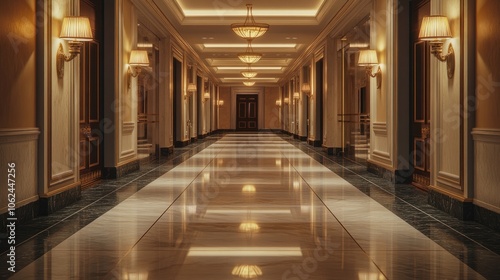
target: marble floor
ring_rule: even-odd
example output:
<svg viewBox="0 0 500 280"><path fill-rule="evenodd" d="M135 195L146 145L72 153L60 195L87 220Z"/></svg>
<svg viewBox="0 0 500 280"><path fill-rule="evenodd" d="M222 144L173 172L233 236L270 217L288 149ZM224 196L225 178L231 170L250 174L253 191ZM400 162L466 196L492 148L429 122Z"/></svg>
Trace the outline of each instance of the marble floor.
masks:
<svg viewBox="0 0 500 280"><path fill-rule="evenodd" d="M143 170L140 176L105 182L94 191L99 198L91 202L82 202L61 212L59 218L43 217L18 230L32 230L18 247L19 269L15 274L0 274L0 278L26 279L304 279L494 279L500 276L499 234L474 223L455 220L419 201L425 194L403 185L399 188L381 179L363 173L363 167L339 158L328 158L313 148L308 148L286 136L268 133L215 136L167 161L159 163Z"/></svg>

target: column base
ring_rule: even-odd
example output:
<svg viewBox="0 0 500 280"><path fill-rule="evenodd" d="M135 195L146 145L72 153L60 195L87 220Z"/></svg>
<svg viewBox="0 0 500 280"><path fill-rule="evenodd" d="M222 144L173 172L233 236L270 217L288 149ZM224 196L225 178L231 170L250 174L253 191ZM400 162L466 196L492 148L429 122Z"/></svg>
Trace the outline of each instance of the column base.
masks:
<svg viewBox="0 0 500 280"><path fill-rule="evenodd" d="M443 211L452 216L461 220L474 220L474 206L471 201L461 200L454 198L450 196L437 191L431 188L428 193L428 204L438 209Z"/></svg>
<svg viewBox="0 0 500 280"><path fill-rule="evenodd" d="M367 163L367 170L370 172L390 181L390 182L399 184L406 183L411 183L412 177L411 178L411 173L406 170L390 170L375 164L369 161Z"/></svg>
<svg viewBox="0 0 500 280"><path fill-rule="evenodd" d="M140 160L135 160L128 163L115 167L105 167L103 170L103 179L116 179L124 176L140 169L139 164Z"/></svg>

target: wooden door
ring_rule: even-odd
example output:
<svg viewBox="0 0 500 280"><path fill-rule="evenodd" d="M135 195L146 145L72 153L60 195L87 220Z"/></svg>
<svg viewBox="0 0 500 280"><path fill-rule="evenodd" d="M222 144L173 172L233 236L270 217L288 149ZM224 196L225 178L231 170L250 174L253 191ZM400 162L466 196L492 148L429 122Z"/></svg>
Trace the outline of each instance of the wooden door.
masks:
<svg viewBox="0 0 500 280"><path fill-rule="evenodd" d="M429 68L430 52L428 43L418 40L418 34L422 17L430 15L430 4L428 0L422 1L416 1L412 11L413 70L412 108L410 108L413 113L412 115L411 132L412 162L414 167L414 171L412 181L414 185L426 189L430 183L430 137L431 133L430 128L430 107L429 84Z"/></svg>
<svg viewBox="0 0 500 280"><path fill-rule="evenodd" d="M258 94L252 94L250 95L237 95L237 100L236 105L237 115L236 126L237 130L246 131L256 131L258 128Z"/></svg>
<svg viewBox="0 0 500 280"><path fill-rule="evenodd" d="M177 147L182 145L181 127L182 125L182 109L181 111L183 99L182 94L182 63L178 59L174 58L172 67L173 71L172 84L173 82L173 91L172 95L173 99L173 109L172 107L173 113L172 112L173 120L173 135L174 145Z"/></svg>
<svg viewBox="0 0 500 280"><path fill-rule="evenodd" d="M83 45L80 56L81 61L80 66L80 95L79 99L80 115L79 119L80 127L80 175L81 183L83 187L89 186L100 179L103 165L103 159L102 138L103 134L100 130L100 122L102 118L102 96L101 71L102 67L101 58L101 47L100 40L102 27L100 14L102 3L98 0L80 0L81 15L89 17L91 24L94 37L93 41L87 42Z"/></svg>

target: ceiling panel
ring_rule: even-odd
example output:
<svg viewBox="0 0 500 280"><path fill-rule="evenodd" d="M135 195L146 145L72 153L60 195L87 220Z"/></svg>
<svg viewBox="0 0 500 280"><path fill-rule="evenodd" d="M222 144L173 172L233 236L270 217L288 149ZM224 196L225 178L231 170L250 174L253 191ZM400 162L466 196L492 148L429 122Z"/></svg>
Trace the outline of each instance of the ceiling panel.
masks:
<svg viewBox="0 0 500 280"><path fill-rule="evenodd" d="M235 34L229 26L233 23L241 23L245 21L246 15L246 4L251 2L255 21L270 24L270 28L263 36L252 41L253 52L263 53L263 57L254 67L272 66L277 68L273 70L268 69L256 71L263 71L258 75L276 79L259 81L255 84L275 82L282 78L287 69L314 40L326 26L338 9L337 3L344 1L332 0L253 0L249 1L235 0L153 0L187 43L189 43L217 79L220 84L234 85L240 81L226 78L236 78L240 70L230 70L219 67L247 67L237 58L237 54L246 50L247 42Z"/></svg>

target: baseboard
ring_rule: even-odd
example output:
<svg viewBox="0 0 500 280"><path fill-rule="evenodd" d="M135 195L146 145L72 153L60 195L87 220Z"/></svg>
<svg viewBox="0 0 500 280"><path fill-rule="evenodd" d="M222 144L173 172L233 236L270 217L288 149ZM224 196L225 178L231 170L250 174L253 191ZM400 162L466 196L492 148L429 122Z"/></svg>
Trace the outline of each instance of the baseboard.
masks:
<svg viewBox="0 0 500 280"><path fill-rule="evenodd" d="M474 206L472 202L466 201L461 201L442 193L430 188L428 192L428 204L440 210L445 212L450 215L461 220L474 220Z"/></svg>
<svg viewBox="0 0 500 280"><path fill-rule="evenodd" d="M160 148L160 152L161 156L168 156L172 154L174 150L174 147L172 146L170 147L162 147Z"/></svg>
<svg viewBox="0 0 500 280"><path fill-rule="evenodd" d="M474 204L474 220L497 231L500 231L500 213L497 213L490 210Z"/></svg>
<svg viewBox="0 0 500 280"><path fill-rule="evenodd" d="M189 145L189 140L185 140L187 141L175 141L174 146L179 148L183 147L187 147L185 146Z"/></svg>
<svg viewBox="0 0 500 280"><path fill-rule="evenodd" d="M308 144L314 147L320 147L322 146L322 142L319 140L310 140L310 139L306 142L308 142Z"/></svg>
<svg viewBox="0 0 500 280"><path fill-rule="evenodd" d="M81 199L81 187L79 184L74 187L53 195L45 197L40 197L39 202L38 200L39 206L39 211L40 215L48 215L53 213L63 208L72 204Z"/></svg>
<svg viewBox="0 0 500 280"><path fill-rule="evenodd" d="M103 179L116 179L126 175L135 171L139 170L140 166L139 164L140 162L139 160L135 160L120 166L114 167L105 167L103 170Z"/></svg>
<svg viewBox="0 0 500 280"><path fill-rule="evenodd" d="M412 178L411 174L412 173L407 170L390 170L380 166L368 161L367 164L367 170L372 173L378 175L378 176L388 180L393 183L402 183L400 184L407 183L411 183Z"/></svg>
<svg viewBox="0 0 500 280"><path fill-rule="evenodd" d="M40 202L41 201L37 200L20 207L16 207L15 211L16 223L18 224L22 224L27 221L29 221L41 215L40 210ZM0 214L0 232L4 232L6 229L6 227L9 222L6 218L12 217L8 215L8 211L4 213Z"/></svg>
<svg viewBox="0 0 500 280"><path fill-rule="evenodd" d="M323 152L324 152L329 155L341 156L342 154L342 148L334 147L327 147L323 146Z"/></svg>

